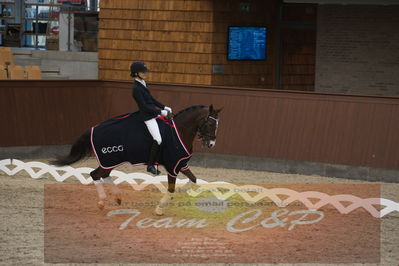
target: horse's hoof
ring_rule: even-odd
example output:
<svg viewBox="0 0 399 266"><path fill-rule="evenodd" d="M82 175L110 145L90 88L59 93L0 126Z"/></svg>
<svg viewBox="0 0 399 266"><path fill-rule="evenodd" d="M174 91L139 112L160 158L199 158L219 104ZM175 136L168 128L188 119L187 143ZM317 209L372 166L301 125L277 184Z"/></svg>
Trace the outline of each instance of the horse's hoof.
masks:
<svg viewBox="0 0 399 266"><path fill-rule="evenodd" d="M116 199L116 203L119 205L121 205L122 200L120 199L122 198L118 197Z"/></svg>
<svg viewBox="0 0 399 266"><path fill-rule="evenodd" d="M158 206L157 206L155 210L155 213L159 216L165 215L164 214L164 213L163 209Z"/></svg>
<svg viewBox="0 0 399 266"><path fill-rule="evenodd" d="M103 210L105 205L104 202L105 201L99 201L97 204L98 208L101 210Z"/></svg>
<svg viewBox="0 0 399 266"><path fill-rule="evenodd" d="M118 193L116 194L115 195L115 202L119 205L121 205L122 199L121 200L121 195L122 194Z"/></svg>

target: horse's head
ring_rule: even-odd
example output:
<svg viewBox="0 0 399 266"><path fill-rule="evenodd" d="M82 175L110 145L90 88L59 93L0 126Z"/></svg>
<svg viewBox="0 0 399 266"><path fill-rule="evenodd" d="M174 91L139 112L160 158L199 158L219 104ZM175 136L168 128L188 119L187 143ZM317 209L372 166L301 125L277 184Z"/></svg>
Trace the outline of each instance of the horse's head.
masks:
<svg viewBox="0 0 399 266"><path fill-rule="evenodd" d="M217 130L219 125L219 114L222 109L214 109L213 105L210 105L208 114L203 120L200 124L198 130L197 135L202 142L202 146L210 148L214 147L216 143L217 134Z"/></svg>

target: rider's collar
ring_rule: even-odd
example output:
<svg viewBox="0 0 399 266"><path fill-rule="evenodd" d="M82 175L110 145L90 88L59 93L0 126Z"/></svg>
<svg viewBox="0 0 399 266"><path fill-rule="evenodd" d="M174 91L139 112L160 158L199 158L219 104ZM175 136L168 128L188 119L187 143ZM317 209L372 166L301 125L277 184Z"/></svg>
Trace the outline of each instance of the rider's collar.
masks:
<svg viewBox="0 0 399 266"><path fill-rule="evenodd" d="M146 84L145 80L137 78L134 79L139 82L146 87L147 87Z"/></svg>

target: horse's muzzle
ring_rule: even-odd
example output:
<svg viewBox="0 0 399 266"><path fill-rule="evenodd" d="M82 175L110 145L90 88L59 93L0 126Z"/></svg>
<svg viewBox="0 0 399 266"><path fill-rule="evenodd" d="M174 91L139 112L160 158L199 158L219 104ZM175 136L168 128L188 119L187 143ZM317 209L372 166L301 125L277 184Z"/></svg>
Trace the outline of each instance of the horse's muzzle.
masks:
<svg viewBox="0 0 399 266"><path fill-rule="evenodd" d="M203 141L202 146L205 147L209 148L210 149L214 147L216 143L216 140L205 140L207 141Z"/></svg>

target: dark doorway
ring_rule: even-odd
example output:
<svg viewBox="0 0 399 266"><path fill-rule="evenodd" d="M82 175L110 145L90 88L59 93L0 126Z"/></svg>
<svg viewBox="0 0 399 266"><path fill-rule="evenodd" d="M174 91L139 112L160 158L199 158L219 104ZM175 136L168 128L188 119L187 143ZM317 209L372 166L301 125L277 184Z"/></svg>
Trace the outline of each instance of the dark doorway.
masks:
<svg viewBox="0 0 399 266"><path fill-rule="evenodd" d="M316 31L317 9L317 5L311 4L292 4L282 3L280 7L280 45L279 58L276 84L279 89L288 90L314 91L315 77L316 49Z"/></svg>

